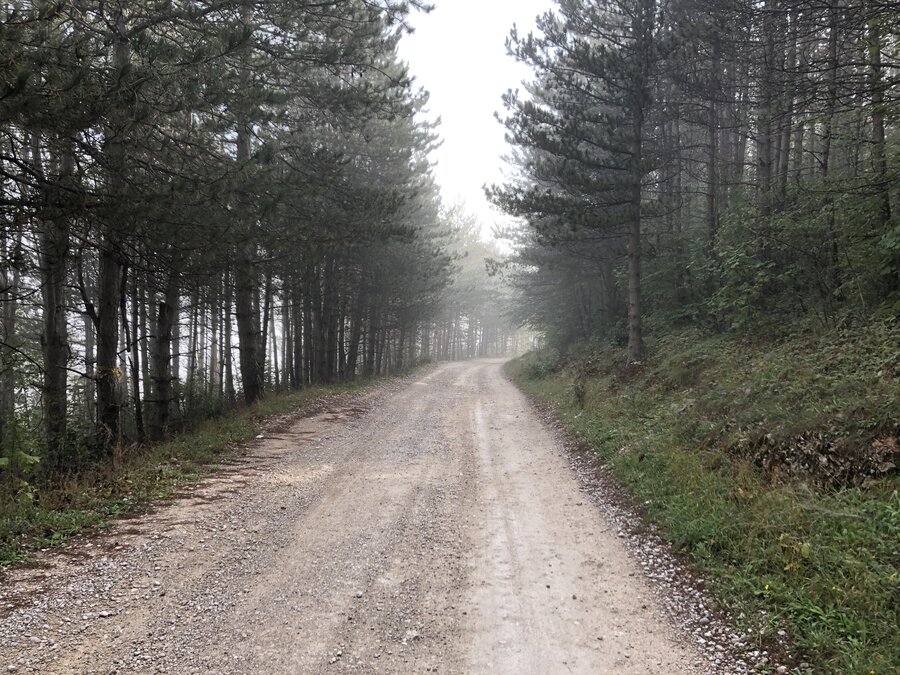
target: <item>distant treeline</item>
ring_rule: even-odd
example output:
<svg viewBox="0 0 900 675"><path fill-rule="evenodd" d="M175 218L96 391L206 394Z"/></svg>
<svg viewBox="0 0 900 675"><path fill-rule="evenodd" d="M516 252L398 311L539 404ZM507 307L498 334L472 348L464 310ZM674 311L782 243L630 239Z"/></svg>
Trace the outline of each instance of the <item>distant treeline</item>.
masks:
<svg viewBox="0 0 900 675"><path fill-rule="evenodd" d="M535 35L511 34L509 50L536 72L524 90L507 94L505 122L519 172L517 179L491 190L495 203L529 222L525 233L510 232L518 254L504 270L520 291L519 317L545 332L558 346L603 335L628 344L628 361L640 361L647 317L655 324L699 322L713 329L771 334L803 317L827 324L847 315L897 314L900 307L900 221L897 217L900 50L900 15L896 3L866 0L559 0L555 9L540 17Z"/></svg>
<svg viewBox="0 0 900 675"><path fill-rule="evenodd" d="M454 286L464 252L478 242L441 207L426 155L435 141L431 127L415 118L428 98L415 87L395 51L411 3L390 0L101 2L5 2L0 43L0 472L64 472L107 455L116 444L162 439L173 430L222 410L239 397L250 404L272 390L397 371L424 359L496 353L509 347L509 332L493 313Z"/></svg>

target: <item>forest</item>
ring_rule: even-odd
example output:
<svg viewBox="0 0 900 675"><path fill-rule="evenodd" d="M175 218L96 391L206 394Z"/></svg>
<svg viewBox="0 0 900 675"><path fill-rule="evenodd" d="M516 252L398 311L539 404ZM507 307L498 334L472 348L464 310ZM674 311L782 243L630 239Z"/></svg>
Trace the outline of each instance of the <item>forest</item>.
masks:
<svg viewBox="0 0 900 675"><path fill-rule="evenodd" d="M487 305L499 286L487 279L483 260L489 253L463 208L442 204L427 156L439 139L422 114L428 94L415 84L395 49L407 27L408 3L353 0L342 2L56 2L5 2L0 40L0 149L0 309L0 478L14 492L20 479L66 474L109 457L113 449L159 440L240 403L251 404L270 393L400 371L427 360L504 353L511 345L512 331Z"/></svg>
<svg viewBox="0 0 900 675"><path fill-rule="evenodd" d="M127 619L137 642L119 641L140 673L146 644L168 649L195 628L212 645L207 670L235 633L205 631L220 578L241 629L271 614L271 633L242 634L249 659L284 659L312 624L321 643L296 658L361 669L363 656L389 673L427 668L474 673L492 651L454 643L468 624L511 649L536 648L535 658L592 665L670 632L656 605L622 606L611 590L649 598L680 590L707 603L706 624L677 622L689 640L628 653L655 668L657 655L714 664L728 652L737 673L885 673L897 670L900 512L900 10L888 0L548 0L533 29L512 27L504 48L528 77L505 83L495 122L508 144L506 176L482 188L497 216L493 239L471 205L448 200L434 157L442 142L438 111L402 56L403 39L451 0L179 0L13 0L4 4L0 29L0 582L52 547L76 548L124 515L136 515L243 472L224 504L190 502L164 557L114 564L115 598L145 603ZM0 584L0 641L12 669L92 654L112 633L101 626L64 637L71 603L14 597ZM142 577L181 579L194 616L163 642L146 616L166 617L172 596L130 596L132 568ZM482 72L456 71L458 105L472 105L500 70L485 62ZM45 651L35 617L48 608L72 653ZM332 630L350 589L366 630L350 660L355 624ZM683 571L660 580L631 563L664 550ZM584 631L624 616L660 630L598 636ZM127 601L76 614L125 621ZM493 0L470 17L473 37L481 21L513 7ZM322 585L297 611L280 594ZM82 555L129 556L115 540ZM616 508L629 512L635 530L605 521ZM456 616L478 606L513 608L479 618ZM545 650L522 626L569 647ZM190 643L168 663L176 670L197 652ZM615 550L622 561L617 579L602 557ZM597 570L568 579L591 559ZM459 49L481 48L467 32ZM562 561L550 571L543 550Z"/></svg>
<svg viewBox="0 0 900 675"><path fill-rule="evenodd" d="M641 362L646 322L700 323L714 330L777 334L799 317L830 326L848 314L895 316L900 308L900 221L895 215L898 182L898 13L893 2L773 0L764 2L685 0L662 4L653 0L561 1L556 11L539 18L538 33L510 36L509 51L535 71L534 80L506 95L504 120L519 177L490 191L496 204L527 221L528 229L507 232L518 254L506 263L508 278L525 296L518 318L540 327L557 347L603 335L627 343L627 362Z"/></svg>

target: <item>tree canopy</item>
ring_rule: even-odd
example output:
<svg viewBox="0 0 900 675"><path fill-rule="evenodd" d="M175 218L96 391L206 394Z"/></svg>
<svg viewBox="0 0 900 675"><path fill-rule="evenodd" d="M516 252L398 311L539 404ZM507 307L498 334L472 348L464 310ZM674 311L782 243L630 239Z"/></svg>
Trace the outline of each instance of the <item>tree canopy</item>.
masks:
<svg viewBox="0 0 900 675"><path fill-rule="evenodd" d="M898 176L898 14L888 4L867 2L747 1L559 0L528 36L512 32L507 45L511 54L534 70L533 79L506 96L504 121L517 173L513 180L488 190L496 205L528 222L525 230L508 234L518 253L505 267L521 298L521 318L563 345L601 335L628 343L628 362L640 361L646 317L656 323L698 321L714 329L775 332L801 315L829 324L848 314L895 313L900 309L900 264L896 207Z"/></svg>
<svg viewBox="0 0 900 675"><path fill-rule="evenodd" d="M421 114L428 100L396 53L411 11L429 9L424 4L382 0L299 1L258 0L95 2L6 2L0 39L0 303L3 309L0 354L0 454L6 465L40 459L40 471L66 471L107 455L113 447L133 441L155 440L242 399L250 404L273 390L389 372L460 349L469 321L446 308L457 265L460 230L447 220L427 156L437 140L434 128Z"/></svg>

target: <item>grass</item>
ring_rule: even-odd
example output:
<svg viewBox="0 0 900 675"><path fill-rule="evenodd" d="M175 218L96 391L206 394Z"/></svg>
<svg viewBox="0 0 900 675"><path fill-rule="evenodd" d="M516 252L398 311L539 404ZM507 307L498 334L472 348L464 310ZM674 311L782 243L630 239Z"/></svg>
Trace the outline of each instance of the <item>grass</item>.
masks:
<svg viewBox="0 0 900 675"><path fill-rule="evenodd" d="M0 568L16 562L24 562L36 550L62 545L74 535L107 527L112 518L143 511L159 500L171 497L185 486L196 482L209 473L220 463L234 457L239 445L254 438L263 429L267 419L274 416L306 410L324 396L361 390L366 382L312 387L295 392L270 396L251 407L241 407L221 417L203 422L197 428L158 445L132 448L121 456L76 474L47 483L22 484L17 488L0 492Z"/></svg>
<svg viewBox="0 0 900 675"><path fill-rule="evenodd" d="M524 390L554 405L568 430L597 452L618 479L644 505L646 517L659 524L674 547L686 553L695 567L711 581L718 601L764 641L776 631L786 630L798 651L798 662L805 661L813 673L890 673L900 661L900 483L895 468L900 409L900 325L881 323L819 335L803 334L775 342L750 342L686 331L651 339L643 368L623 374L624 352L610 347L583 348L564 360L553 354L531 354L509 364L509 373Z"/></svg>

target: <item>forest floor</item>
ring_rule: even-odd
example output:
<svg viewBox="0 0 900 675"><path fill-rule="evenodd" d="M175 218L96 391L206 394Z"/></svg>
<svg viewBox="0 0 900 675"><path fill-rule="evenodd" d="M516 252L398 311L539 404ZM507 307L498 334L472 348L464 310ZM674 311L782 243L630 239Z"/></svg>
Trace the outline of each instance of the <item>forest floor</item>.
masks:
<svg viewBox="0 0 900 675"><path fill-rule="evenodd" d="M9 567L0 575L0 668L10 672L91 673L261 672L738 673L751 670L739 655L751 646L719 624L699 584L683 573L654 535L630 524L604 491L602 476L569 451L526 399L503 375L500 360L449 364L336 401L325 409L266 431L233 463L149 513L115 523L107 534L75 537L65 549L43 553L32 564ZM687 624L705 632L705 640L682 628Z"/></svg>

